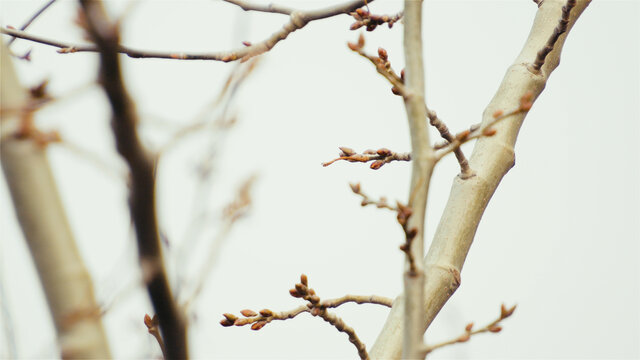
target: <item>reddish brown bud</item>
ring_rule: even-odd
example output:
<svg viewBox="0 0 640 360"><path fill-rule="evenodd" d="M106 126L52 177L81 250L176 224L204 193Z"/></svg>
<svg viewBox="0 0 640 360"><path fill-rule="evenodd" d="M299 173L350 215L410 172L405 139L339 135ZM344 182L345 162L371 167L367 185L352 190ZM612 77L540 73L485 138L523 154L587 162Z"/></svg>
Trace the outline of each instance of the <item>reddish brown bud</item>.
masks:
<svg viewBox="0 0 640 360"><path fill-rule="evenodd" d="M373 155L378 153L376 151L371 149L368 149L364 151L363 154L369 154Z"/></svg>
<svg viewBox="0 0 640 360"><path fill-rule="evenodd" d="M406 236L408 240L412 240L416 236L418 231L417 228L414 227L406 231Z"/></svg>
<svg viewBox="0 0 640 360"><path fill-rule="evenodd" d="M246 317L252 317L257 315L258 314L254 311L247 309L245 309L240 311L241 314Z"/></svg>
<svg viewBox="0 0 640 360"><path fill-rule="evenodd" d="M466 342L470 339L470 335L471 334L467 333L460 336L460 337L455 340L458 342Z"/></svg>
<svg viewBox="0 0 640 360"><path fill-rule="evenodd" d="M387 61L388 59L388 55L387 51L383 48L379 47L378 50L378 55L383 61Z"/></svg>
<svg viewBox="0 0 640 360"><path fill-rule="evenodd" d="M221 325L225 327L228 327L234 325L234 322L230 321L227 319L222 319L220 322Z"/></svg>
<svg viewBox="0 0 640 360"><path fill-rule="evenodd" d="M250 321L250 320L246 318L239 318L235 320L233 325L238 326L243 326L251 322Z"/></svg>
<svg viewBox="0 0 640 360"><path fill-rule="evenodd" d="M471 332L474 324L473 322L468 324L467 324L465 328L466 333L467 332Z"/></svg>
<svg viewBox="0 0 640 360"><path fill-rule="evenodd" d="M378 155L383 156L390 156L392 155L392 151L386 148L381 148L376 151Z"/></svg>
<svg viewBox="0 0 640 360"><path fill-rule="evenodd" d="M248 41L243 41L242 43L243 45L248 47L252 45L252 43Z"/></svg>
<svg viewBox="0 0 640 360"><path fill-rule="evenodd" d="M152 320L150 316L147 314L145 314L144 319L145 320L143 320L146 327L149 328L153 326Z"/></svg>
<svg viewBox="0 0 640 360"><path fill-rule="evenodd" d="M401 96L402 96L402 95L401 91L396 87L394 85L391 89L391 91L394 95Z"/></svg>
<svg viewBox="0 0 640 360"><path fill-rule="evenodd" d="M361 190L360 185L360 183L356 183L356 184L351 183L349 184L351 189L354 193L359 194Z"/></svg>
<svg viewBox="0 0 640 360"><path fill-rule="evenodd" d="M356 44L349 42L347 44L350 50L351 49L353 51L358 51L359 49L360 48Z"/></svg>
<svg viewBox="0 0 640 360"><path fill-rule="evenodd" d="M365 44L365 39L363 34L361 33L359 36L357 44L359 48L363 48Z"/></svg>
<svg viewBox="0 0 640 360"><path fill-rule="evenodd" d="M298 293L302 295L306 295L308 292L308 288L302 284L298 283L296 285L295 283L295 288Z"/></svg>
<svg viewBox="0 0 640 360"><path fill-rule="evenodd" d="M228 313L224 313L223 316L228 320L233 323L238 317L233 314Z"/></svg>
<svg viewBox="0 0 640 360"><path fill-rule="evenodd" d="M378 170L380 168L384 165L384 161L380 160L375 160L377 161L372 162L370 166L370 168L374 170Z"/></svg>
<svg viewBox="0 0 640 360"><path fill-rule="evenodd" d="M340 156L351 156L357 153L352 149L347 147L340 147L338 148L342 151L341 152Z"/></svg>
<svg viewBox="0 0 640 360"><path fill-rule="evenodd" d="M496 325L489 327L488 330L493 333L497 333L501 331L502 329L502 327L498 326L494 326Z"/></svg>
<svg viewBox="0 0 640 360"><path fill-rule="evenodd" d="M300 281L301 279L301 283L305 286L308 286L308 278L305 274L301 274Z"/></svg>
<svg viewBox="0 0 640 360"><path fill-rule="evenodd" d="M308 301L309 301L314 304L316 304L320 302L320 300L319 296L315 295L313 295L309 297Z"/></svg>
<svg viewBox="0 0 640 360"><path fill-rule="evenodd" d="M487 128L483 130L483 136L487 136L487 137L495 135L497 132L497 130L492 128Z"/></svg>
<svg viewBox="0 0 640 360"><path fill-rule="evenodd" d="M290 289L289 292L292 297L298 298L302 297L302 295L298 293L296 289Z"/></svg>
<svg viewBox="0 0 640 360"><path fill-rule="evenodd" d="M512 315L516 308L516 305L508 309L506 308L504 304L502 304L501 307L501 313L500 317L503 319L504 319Z"/></svg>
<svg viewBox="0 0 640 360"><path fill-rule="evenodd" d="M257 331L258 330L259 330L267 324L267 322L265 321L260 321L253 323L251 326L251 330Z"/></svg>
<svg viewBox="0 0 640 360"><path fill-rule="evenodd" d="M356 14L362 17L367 15L367 12L361 8L359 8L355 10Z"/></svg>
<svg viewBox="0 0 640 360"><path fill-rule="evenodd" d="M470 134L470 131L468 130L464 130L456 135L456 139L460 140L458 141L463 141L467 139L467 138Z"/></svg>
<svg viewBox="0 0 640 360"><path fill-rule="evenodd" d="M498 110L493 113L493 118L496 119L503 115L503 110Z"/></svg>
<svg viewBox="0 0 640 360"><path fill-rule="evenodd" d="M364 25L361 21L357 21L350 25L350 30L356 30ZM361 19L355 18L358 20L360 20Z"/></svg>
<svg viewBox="0 0 640 360"><path fill-rule="evenodd" d="M260 315L264 317L269 317L273 316L273 312L271 310L267 309L263 309L259 311Z"/></svg>
<svg viewBox="0 0 640 360"><path fill-rule="evenodd" d="M520 100L520 110L524 110L527 111L532 107L533 103L533 92L529 91L523 95Z"/></svg>

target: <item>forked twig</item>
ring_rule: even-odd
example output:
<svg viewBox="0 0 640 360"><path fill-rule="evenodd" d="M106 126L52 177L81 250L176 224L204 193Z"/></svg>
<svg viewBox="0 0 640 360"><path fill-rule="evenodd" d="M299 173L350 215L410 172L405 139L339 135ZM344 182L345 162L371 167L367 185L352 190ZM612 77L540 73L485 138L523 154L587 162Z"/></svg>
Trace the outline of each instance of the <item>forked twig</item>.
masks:
<svg viewBox="0 0 640 360"><path fill-rule="evenodd" d="M483 327L475 330L473 330L473 322L466 325L464 333L457 337L453 339L436 344L435 345L427 346L426 353L428 354L437 349L453 344L466 342L474 335L487 332L496 333L500 332L502 329L500 322L505 319L511 316L514 312L516 308L516 304L512 307L507 309L504 304L502 304L500 314L497 319Z"/></svg>
<svg viewBox="0 0 640 360"><path fill-rule="evenodd" d="M298 307L292 310L281 312L275 312L269 309L264 309L257 312L247 309L241 311L242 318L230 313L223 314L224 318L220 322L221 325L226 327L233 326L243 326L251 324L251 329L256 331L261 329L267 324L275 320L284 320L291 319L303 313L309 313L314 316L318 316L335 327L339 331L347 334L351 343L355 345L361 359L369 359L365 346L357 336L354 329L348 326L344 321L334 314L327 311L328 308L335 308L346 303L353 302L360 304L368 303L382 305L388 307L392 306L392 299L374 295L370 296L347 295L336 299L322 300L316 294L314 290L308 287L308 279L306 275L302 274L300 278L300 283L295 284L294 288L289 291L290 295L297 298L301 298L309 302L306 305Z"/></svg>

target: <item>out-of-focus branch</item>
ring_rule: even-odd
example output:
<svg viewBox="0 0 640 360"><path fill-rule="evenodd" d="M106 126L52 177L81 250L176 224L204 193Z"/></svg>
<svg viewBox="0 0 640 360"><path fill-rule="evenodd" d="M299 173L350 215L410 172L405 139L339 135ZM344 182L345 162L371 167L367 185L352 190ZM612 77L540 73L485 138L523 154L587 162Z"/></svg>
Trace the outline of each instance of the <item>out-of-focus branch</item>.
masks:
<svg viewBox="0 0 640 360"><path fill-rule="evenodd" d="M267 52L279 42L287 38L289 34L306 26L309 22L343 14L347 14L375 0L353 0L344 4L311 11L300 11L287 9L290 20L279 30L263 41L230 51L205 53L193 53L150 51L129 48L118 44L113 50L119 53L125 54L133 58L154 58L188 60L211 60L227 62L238 60L246 61L250 58ZM0 33L52 46L59 48L58 52L63 53L88 52L97 52L101 50L95 45L74 44L67 42L63 42L29 34L23 31L14 29L0 28ZM242 2L237 1L232 3L237 4Z"/></svg>
<svg viewBox="0 0 640 360"><path fill-rule="evenodd" d="M92 282L78 251L46 156L45 146L27 136L7 136L23 126L24 118L33 116L30 107L27 91L22 88L15 73L7 45L1 44L1 52L0 99L2 118L2 140L0 144L0 153L3 171L13 202L17 218L20 224L40 278L53 320L63 358L110 358L110 353L104 330L102 326L99 308L95 300Z"/></svg>
<svg viewBox="0 0 640 360"><path fill-rule="evenodd" d="M90 37L95 43L100 55L100 81L110 102L113 114L111 125L115 136L116 148L128 165L131 175L129 202L132 220L135 228L140 262L145 283L152 303L158 317L168 359L184 359L188 357L185 320L173 297L165 271L155 209L155 169L154 160L146 151L137 135L137 117L134 104L127 93L121 74L118 51L119 34L117 26L109 20L101 2L90 0L81 0L84 16L82 20Z"/></svg>
<svg viewBox="0 0 640 360"><path fill-rule="evenodd" d="M45 11L57 0L50 0L44 5L29 18L20 28L20 30L24 31L25 30ZM14 42L16 38L15 37L10 39L6 44L10 45Z"/></svg>
<svg viewBox="0 0 640 360"><path fill-rule="evenodd" d="M503 177L514 164L514 147L518 133L527 113L522 111L494 125L496 135L489 137L480 137L469 160L472 169L476 172L476 176L465 180L458 177L454 179L449 199L424 262L426 270L425 300L422 307L426 312L425 326L429 325L460 284L460 273L481 218L489 201ZM568 32L591 1L579 0L571 12L567 26L567 32L558 37L551 52L546 57L539 73L533 72L528 65L535 61L538 51L546 45L562 13L565 2L557 0L545 0L539 8L530 33L519 56L508 70L497 92L483 113L483 125L494 122L496 111L517 108L524 95L530 92L532 96L532 104L543 90L550 74L558 65L561 51ZM403 333L402 322L404 311L403 301L396 301L384 327L371 351L372 358L383 359L397 359L401 357Z"/></svg>

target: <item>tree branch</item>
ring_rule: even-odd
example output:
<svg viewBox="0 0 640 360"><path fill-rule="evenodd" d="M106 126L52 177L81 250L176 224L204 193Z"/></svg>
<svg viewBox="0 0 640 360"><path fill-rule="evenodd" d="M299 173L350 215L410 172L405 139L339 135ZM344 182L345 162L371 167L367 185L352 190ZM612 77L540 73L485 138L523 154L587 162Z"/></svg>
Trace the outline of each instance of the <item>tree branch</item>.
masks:
<svg viewBox="0 0 640 360"><path fill-rule="evenodd" d="M425 357L423 338L426 320L423 308L425 275L422 261L411 261L411 259L422 259L424 252L424 229L427 199L431 176L436 162L435 153L430 144L428 131L425 120L427 118L424 94L424 79L422 33L422 1L410 0L404 0L404 51L406 64L405 71L405 78L406 92L404 98L411 138L412 150L412 170L409 200L407 204L411 214L403 227L407 236L407 253L404 277L404 338L402 348L402 357L412 359Z"/></svg>
<svg viewBox="0 0 640 360"><path fill-rule="evenodd" d="M45 11L57 0L49 0L46 4L42 6L39 10L34 13L31 18L28 19L20 28L20 30L24 31L25 30ZM7 43L8 47L9 46L14 42L16 38L15 37L10 39Z"/></svg>
<svg viewBox="0 0 640 360"><path fill-rule="evenodd" d="M0 152L2 168L11 196L17 217L22 229L42 285L57 334L62 358L111 358L108 343L101 321L99 307L96 303L91 279L80 256L46 156L46 147L27 134L14 131L23 128L33 115L32 105L25 89L21 87L14 69L7 44L1 44L0 104L2 104L2 140L0 144Z"/></svg>
<svg viewBox="0 0 640 360"><path fill-rule="evenodd" d="M153 58L187 60L211 60L227 62L238 60L244 61L268 51L281 41L287 38L289 34L306 26L309 22L351 12L375 0L353 0L344 4L311 11L298 11L276 7L279 11L271 11L290 15L290 21L279 30L263 41L241 48L224 52L198 53L167 52L135 49L119 45L113 49L118 53L125 54L133 58ZM58 53L93 52L99 52L99 48L93 45L76 44L49 39L29 34L23 31L12 29L0 28L0 33L24 39L59 48ZM261 6L246 5L249 10L263 11ZM240 1L227 1L239 6L246 3Z"/></svg>
<svg viewBox="0 0 640 360"><path fill-rule="evenodd" d="M466 180L454 178L451 193L425 261L427 281L425 288L426 297L423 307L426 311L426 327L430 324L442 307L460 285L460 273L481 218L490 199L503 177L514 164L514 146L521 126L528 112L520 112L494 126L497 132L493 137L481 137L476 144L470 160L471 167L476 172L476 176ZM539 73L534 73L527 64L533 63L539 50L543 48L554 31L557 20L561 15L564 2L557 0L545 0L539 9L530 33L522 51L508 70L497 92L483 113L483 124L493 122L496 111L517 107L522 97L531 91L533 102L542 91L550 74L558 65L561 51L567 34L590 1L580 0L572 10L569 19L566 32L558 38L553 50L548 55ZM403 334L402 324L403 301L396 301L384 327L371 351L372 358L383 359L400 359Z"/></svg>
<svg viewBox="0 0 640 360"><path fill-rule="evenodd" d="M119 36L117 26L109 21L101 2L90 0L81 0L86 28L100 53L100 81L110 102L113 113L111 125L114 133L117 150L126 162L131 173L129 201L131 215L135 228L140 262L150 298L158 317L168 359L186 359L188 355L185 321L173 297L165 271L155 211L155 170L154 159L148 155L137 135L137 117L134 104L128 95L122 79L118 53Z"/></svg>

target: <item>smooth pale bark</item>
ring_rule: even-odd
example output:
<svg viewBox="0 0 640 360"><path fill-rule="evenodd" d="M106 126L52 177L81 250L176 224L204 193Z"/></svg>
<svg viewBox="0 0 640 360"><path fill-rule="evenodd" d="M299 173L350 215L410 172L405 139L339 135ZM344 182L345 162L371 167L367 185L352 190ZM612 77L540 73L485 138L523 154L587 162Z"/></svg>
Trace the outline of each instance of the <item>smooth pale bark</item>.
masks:
<svg viewBox="0 0 640 360"><path fill-rule="evenodd" d="M520 128L526 116L526 112L521 112L503 120L493 127L498 131L495 136L478 139L469 162L477 176L464 180L458 177L454 179L449 199L424 262L426 273L425 298L426 324L427 328L438 313L460 284L460 273L484 210L503 177L513 165L515 160L514 147ZM571 12L567 30L557 41L552 52L548 55L540 72L536 74L530 70L530 64L535 61L537 52L543 48L557 25L566 1L554 0L545 0L536 15L531 31L520 54L507 72L497 92L483 113L483 123L493 122L493 113L498 110L508 111L518 108L521 97L530 91L535 100L543 90L550 74L559 64L561 51L567 35L579 16L589 4L591 0L579 0ZM371 359L400 359L402 350L404 302L401 298L394 300L394 305L383 328L370 352Z"/></svg>
<svg viewBox="0 0 640 360"><path fill-rule="evenodd" d="M21 87L13 67L7 46L2 44L2 69L1 76L2 140L0 147L3 172L12 198L17 217L27 242L43 288L55 326L62 357L67 358L110 358L110 353L105 333L101 322L100 309L95 300L92 282L77 249L70 226L67 220L46 155L46 149L31 139L19 139L10 137L24 113L29 98L26 90Z"/></svg>

